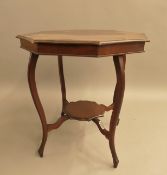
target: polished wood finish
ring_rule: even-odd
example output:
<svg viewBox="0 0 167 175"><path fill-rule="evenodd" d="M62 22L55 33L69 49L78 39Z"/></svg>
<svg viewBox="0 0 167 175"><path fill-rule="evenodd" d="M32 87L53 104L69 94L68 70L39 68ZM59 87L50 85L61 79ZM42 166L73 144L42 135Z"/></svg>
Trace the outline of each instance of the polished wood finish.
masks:
<svg viewBox="0 0 167 175"><path fill-rule="evenodd" d="M63 110L64 114L66 114L69 118L78 120L82 120L89 121L93 119L94 118L98 117L102 117L106 111L108 111L112 110L113 105L107 106L106 106L102 104L97 104L96 102L88 101L76 101L78 102L74 102L66 103Z"/></svg>
<svg viewBox="0 0 167 175"><path fill-rule="evenodd" d="M64 76L63 63L63 59L61 55L58 55L58 63L59 75L61 88L62 100L62 114L63 112L63 107L64 107L67 102L68 104L68 101L66 99L66 93L65 80Z"/></svg>
<svg viewBox="0 0 167 175"><path fill-rule="evenodd" d="M102 126L102 123L99 118L93 118L92 120L97 126L100 132L108 139L109 139L110 133L106 128Z"/></svg>
<svg viewBox="0 0 167 175"><path fill-rule="evenodd" d="M144 42L149 41L144 33L138 33L121 31L111 30L63 30L59 31L57 30L55 31L45 31L33 33L18 35L17 38L26 40L32 43L42 43L61 44L72 44L99 45L106 45L118 43L138 42L142 41Z"/></svg>
<svg viewBox="0 0 167 175"><path fill-rule="evenodd" d="M42 106L38 93L36 85L35 77L35 73L36 65L38 59L38 55L34 54L31 54L30 57L28 68L28 81L31 94L36 108L40 118L42 125L43 132L43 136L42 141L40 147L38 151L41 157L43 157L43 152L47 139L48 134L47 133L47 123L43 107Z"/></svg>
<svg viewBox="0 0 167 175"><path fill-rule="evenodd" d="M118 56L114 56L114 63L116 71L117 78L117 82L116 86L113 100L113 104L106 106L102 104L100 104L100 105L95 102L88 101L68 102L66 99L66 92L64 76L63 67L62 56L58 56L58 63L60 79L61 88L62 96L62 115L55 123L51 124L47 124L46 117L37 91L35 79L35 74L36 64L38 59L38 55L31 53L28 69L28 80L31 93L32 97L40 118L42 126L43 132L43 136L41 144L38 151L40 156L43 157L44 148L47 140L48 132L54 129L56 129L60 127L66 120L71 119L90 121L91 120L96 124L100 131L109 141L109 143L111 151L113 158L114 167L117 167L119 161L116 153L114 140L115 134L115 130L119 120L119 115L122 103L124 90L125 77L124 73L125 63L126 58L125 55ZM101 127L100 122L100 120L96 118L103 116L105 111L106 111L113 110L112 116L111 119L109 132L107 129Z"/></svg>
<svg viewBox="0 0 167 175"><path fill-rule="evenodd" d="M103 57L107 56L124 54L137 53L144 52L144 48L145 42L141 41L136 42L118 43L106 45L104 45L78 44L64 44L40 43L32 43L26 40L22 39L21 40L21 48L26 49L26 50L39 55L55 55L74 56L94 57Z"/></svg>
<svg viewBox="0 0 167 175"><path fill-rule="evenodd" d="M142 52L144 51L145 42L149 41L146 36L142 33L136 33L119 31L111 30L66 30L62 31L48 31L28 34L22 35L18 35L17 38L19 38L21 42L21 48L25 49L33 53L41 55L59 55L78 56L97 57L101 57L113 55Z"/></svg>
<svg viewBox="0 0 167 175"><path fill-rule="evenodd" d="M124 93L125 87L125 69L126 57L125 55L121 55L119 56L114 56L114 59L113 57L116 73L117 81L114 94L113 102L114 106L110 122L110 126L109 130L111 134L110 135L109 139L109 143L111 151L113 158L114 167L116 168L117 167L119 162L118 157L116 153L115 144L115 135L116 127L119 121L119 116L123 100Z"/></svg>
<svg viewBox="0 0 167 175"><path fill-rule="evenodd" d="M56 121L56 122L52 124L48 124L47 126L48 128L48 132L55 129L59 128L64 122L65 121L69 119L69 118L63 115Z"/></svg>
<svg viewBox="0 0 167 175"><path fill-rule="evenodd" d="M35 77L35 73L36 65L38 59L38 55L31 53L29 62L28 67L28 81L31 94L36 108L40 118L42 126L43 134L42 141L40 146L38 150L40 156L43 157L43 154L44 150L48 135L48 132L54 129L56 129L62 125L64 121L65 121L69 118L64 117L66 116L61 116L57 121L56 123L51 124L47 124L46 118L42 104L39 97L36 85ZM63 84L63 80L61 80L61 85L64 86ZM60 74L62 75L61 71L63 70L60 70Z"/></svg>
<svg viewBox="0 0 167 175"><path fill-rule="evenodd" d="M31 52L28 68L28 79L30 91L36 108L40 118L42 126L43 134L42 141L38 151L40 156L43 157L43 154L48 135L48 131L49 132L60 127L66 120L71 119L82 121L90 121L94 122L101 133L106 137L109 142L109 146L112 154L113 162L115 168L117 167L119 162L115 146L115 136L116 128L119 122L119 116L121 109L124 94L125 86L125 72L126 54L131 53L136 53L144 51L144 46L146 41L148 41L143 35L132 35L130 36L123 33L123 35L126 36L123 41L117 36L113 36L119 39L118 41L114 40L107 41L105 37L105 31L102 31L103 36L93 40L89 39L88 41L83 37L79 41L77 34L75 40L69 40L65 42L63 39L60 41L54 39L47 42L38 38L34 38L18 37L21 42L21 47ZM64 74L63 65L63 55L74 56L83 56L100 57L113 55L113 59L116 73L116 78L117 80L114 93L112 104L108 106L94 102L90 101L84 101L68 102L66 95L66 90ZM55 123L49 124L47 123L46 118L37 90L35 79L35 71L38 58L39 55L58 55L58 65L60 82L61 86L62 100L62 110L60 116ZM102 124L99 118L104 116L105 112L109 111L113 109L110 121L109 129L106 129ZM85 31L86 37L91 36L89 32ZM139 38L134 39L137 36ZM108 34L111 35L110 31Z"/></svg>

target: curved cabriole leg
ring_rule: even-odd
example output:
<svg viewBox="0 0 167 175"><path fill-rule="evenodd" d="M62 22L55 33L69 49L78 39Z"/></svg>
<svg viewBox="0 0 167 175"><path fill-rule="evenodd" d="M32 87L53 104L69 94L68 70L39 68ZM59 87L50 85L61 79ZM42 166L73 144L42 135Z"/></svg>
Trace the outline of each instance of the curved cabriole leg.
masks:
<svg viewBox="0 0 167 175"><path fill-rule="evenodd" d="M67 103L66 96L65 80L64 77L63 64L63 60L62 55L58 55L58 64L59 76L61 88L62 98L62 110L61 114L62 114L60 118L58 118L56 122L52 124L48 124L47 127L48 125L48 132L49 132L60 127L65 121L69 119L69 117L65 116L63 113L63 109L66 103Z"/></svg>
<svg viewBox="0 0 167 175"><path fill-rule="evenodd" d="M118 125L120 111L121 109L123 99L125 86L125 69L126 55L121 55L117 56L114 56L113 59L115 67L116 73L117 81L114 94L113 103L114 105L112 114L110 122L110 127L109 132L110 130L109 143L113 159L114 168L116 168L118 165L119 161L116 153L115 144L115 134L117 123Z"/></svg>
<svg viewBox="0 0 167 175"><path fill-rule="evenodd" d="M42 124L43 136L41 144L38 151L40 156L43 157L44 148L47 140L48 133L47 128L47 124L45 114L41 103L39 98L37 89L35 79L35 74L36 64L38 59L38 55L31 53L28 67L28 81L31 94L36 108L40 118Z"/></svg>
<svg viewBox="0 0 167 175"><path fill-rule="evenodd" d="M66 103L68 103L67 99L66 98L66 93L65 80L64 76L63 63L63 56L62 55L58 55L58 64L59 76L61 88L62 100L62 113L60 114L64 115L63 110Z"/></svg>

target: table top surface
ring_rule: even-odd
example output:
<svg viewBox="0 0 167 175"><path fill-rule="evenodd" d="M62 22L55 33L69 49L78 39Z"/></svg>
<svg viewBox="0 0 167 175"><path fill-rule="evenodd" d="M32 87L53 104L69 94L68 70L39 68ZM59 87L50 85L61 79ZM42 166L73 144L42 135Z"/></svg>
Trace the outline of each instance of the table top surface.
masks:
<svg viewBox="0 0 167 175"><path fill-rule="evenodd" d="M42 43L69 44L85 44L100 45L104 45L120 43L139 42L145 42L149 41L144 33L139 33L127 32L112 30L62 30L60 31L46 31L34 33L19 35L18 34L17 38L26 40L32 43Z"/></svg>

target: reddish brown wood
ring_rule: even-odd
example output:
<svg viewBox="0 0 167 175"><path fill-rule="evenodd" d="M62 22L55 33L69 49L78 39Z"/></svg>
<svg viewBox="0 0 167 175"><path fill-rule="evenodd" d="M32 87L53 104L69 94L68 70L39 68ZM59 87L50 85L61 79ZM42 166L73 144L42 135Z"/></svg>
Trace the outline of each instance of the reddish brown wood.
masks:
<svg viewBox="0 0 167 175"><path fill-rule="evenodd" d="M32 43L28 41L23 39L24 40L20 40L21 46L20 47L30 52L31 53L33 53L39 55L38 52L38 45L34 43L33 45Z"/></svg>
<svg viewBox="0 0 167 175"><path fill-rule="evenodd" d="M36 85L35 76L35 71L38 58L38 55L33 53L31 53L28 68L28 79L30 91L36 108L40 118L42 126L43 132L43 136L41 144L38 151L40 156L43 157L43 154L44 150L48 135L48 132L54 129L56 129L60 127L68 118L64 116L61 116L55 123L51 124L47 124L46 118L42 104L39 97ZM59 57L59 68L60 78L62 93L62 97L63 101L66 100L65 84L64 79L62 63L62 59L63 58Z"/></svg>
<svg viewBox="0 0 167 175"><path fill-rule="evenodd" d="M99 117L103 117L103 116L106 111L112 110L112 105L106 106L102 104L97 104L96 102L88 101L80 101L82 100L74 102L66 103L66 104L63 109L64 114L65 114L70 118L72 119L89 121L93 119L94 118Z"/></svg>
<svg viewBox="0 0 167 175"><path fill-rule="evenodd" d="M41 144L38 151L40 156L43 157L44 148L46 143L48 134L47 129L47 124L45 115L44 110L40 101L36 85L35 78L35 74L36 64L38 59L38 55L32 53L30 56L30 58L28 68L28 79L30 91L36 108L40 118L42 126L43 132L43 136Z"/></svg>
<svg viewBox="0 0 167 175"><path fill-rule="evenodd" d="M39 115L42 124L43 136L41 144L38 151L41 157L43 156L44 148L47 140L48 132L52 130L60 127L65 121L69 119L84 120L92 120L97 126L100 132L109 140L109 144L113 159L114 167L116 168L119 162L115 147L115 137L116 127L119 121L119 116L123 100L125 85L125 70L126 54L131 53L136 53L144 51L144 47L146 40L140 40L127 42L123 40L121 43L107 43L103 45L98 45L87 43L78 43L74 44L70 43L32 43L27 40L20 38L21 43L21 47L31 52L30 59L28 67L28 80L31 93L34 103ZM86 101L71 102L69 103L66 98L66 91L64 75L63 68L63 62L62 55L75 56L79 56L100 57L113 55L113 59L115 67L116 73L117 81L114 93L113 104L108 107L104 105L100 105L94 102ZM35 72L36 64L38 59L38 55L58 55L58 63L60 82L61 86L62 100L62 112L61 116L55 123L51 124L47 124L46 117L41 103L38 94L35 79ZM110 110L113 109L112 115L110 121L109 131L101 126L100 121L97 117L103 116L104 112Z"/></svg>
<svg viewBox="0 0 167 175"><path fill-rule="evenodd" d="M117 125L119 119L119 115L122 103L124 91L125 81L124 66L125 68L125 59L126 61L125 55L118 56L114 56L114 61L117 77L117 82L115 90L113 102L114 104L114 110L112 114L110 125L110 132L109 132L105 129L103 129L100 125L99 120L95 119L95 117L99 117L103 115L105 111L106 111L112 106L111 104L108 108L104 105L99 105L96 103L90 102L86 102L68 103L69 104L78 104L77 108L72 105L71 105L69 109L67 103L66 98L66 94L64 78L63 69L62 57L60 55L58 59L58 60L60 80L62 93L63 109L63 111L67 116L63 116L58 119L56 123L52 124L47 124L45 114L41 103L38 94L36 86L35 77L35 72L36 64L38 59L38 55L32 53L30 57L30 59L28 69L28 80L31 93L32 97L40 118L42 124L43 134L43 138L39 149L39 153L42 158L44 150L49 130L50 131L56 129L62 125L62 123L68 119L67 117L68 115L72 117L78 119L78 116L80 117L80 120L84 120L85 118L88 120L92 119L93 122L95 122L99 129L102 134L106 136L109 140L110 148L112 153L114 165L114 167L117 167L119 161L115 150L115 146L114 141L116 125ZM85 109L84 105L86 105L86 108L89 112L87 113L87 110L85 115L81 110L82 108ZM73 112L74 110L74 114L77 110L78 115L76 115L76 116L72 114L68 113L68 110ZM88 110L88 107L92 105L90 104L93 104L93 110ZM88 114L90 111L90 115L88 115ZM80 103L84 103L85 104L80 104ZM67 109L65 107L66 105Z"/></svg>
<svg viewBox="0 0 167 175"><path fill-rule="evenodd" d="M141 41L135 42L121 43L113 44L101 45L81 44L62 44L40 43L32 43L26 40L22 39L20 39L21 43L21 48L25 49L36 54L43 55L59 55L76 56L95 57L102 57L106 56L115 55L125 54L132 53L143 52L144 50L144 48L145 42Z"/></svg>
<svg viewBox="0 0 167 175"><path fill-rule="evenodd" d="M98 48L98 54L96 55L103 56L116 55L120 54L118 55L124 54L139 53L144 51L144 48L145 42L131 42L127 43L120 43L109 45L103 45Z"/></svg>
<svg viewBox="0 0 167 175"><path fill-rule="evenodd" d="M114 166L115 168L117 167L119 162L115 147L115 134L117 123L118 125L120 111L121 109L123 99L125 86L125 67L126 57L125 55L121 55L119 56L114 56L114 59L113 57L116 72L117 80L116 86L114 94L113 103L114 105L112 114L110 122L110 126L109 131L110 131L109 142L110 147L113 159Z"/></svg>
<svg viewBox="0 0 167 175"><path fill-rule="evenodd" d="M101 125L101 123L100 119L96 118L92 119L92 120L97 126L100 132L108 139L109 139L110 133L110 132Z"/></svg>
<svg viewBox="0 0 167 175"><path fill-rule="evenodd" d="M66 93L65 80L64 76L63 63L63 59L61 55L58 55L58 61L59 75L61 88L62 100L62 115L63 113L63 109L66 103L68 103L67 99L66 98Z"/></svg>
<svg viewBox="0 0 167 175"><path fill-rule="evenodd" d="M47 126L48 128L48 132L54 129L56 129L60 127L65 121L69 119L67 116L61 116L56 122L52 124L48 124Z"/></svg>

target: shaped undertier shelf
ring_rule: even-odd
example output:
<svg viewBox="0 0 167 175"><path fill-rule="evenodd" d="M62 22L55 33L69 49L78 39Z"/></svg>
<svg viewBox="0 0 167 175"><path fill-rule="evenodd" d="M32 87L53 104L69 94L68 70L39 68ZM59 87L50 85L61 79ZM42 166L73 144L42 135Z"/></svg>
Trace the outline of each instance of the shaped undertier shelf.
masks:
<svg viewBox="0 0 167 175"><path fill-rule="evenodd" d="M75 102L67 102L63 110L64 115L66 115L70 118L78 120L83 120L88 121L98 117L103 117L104 113L113 109L113 105L112 104L108 106L102 105L104 104L99 104L95 102L89 101L77 101Z"/></svg>

